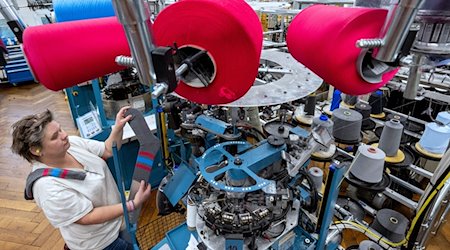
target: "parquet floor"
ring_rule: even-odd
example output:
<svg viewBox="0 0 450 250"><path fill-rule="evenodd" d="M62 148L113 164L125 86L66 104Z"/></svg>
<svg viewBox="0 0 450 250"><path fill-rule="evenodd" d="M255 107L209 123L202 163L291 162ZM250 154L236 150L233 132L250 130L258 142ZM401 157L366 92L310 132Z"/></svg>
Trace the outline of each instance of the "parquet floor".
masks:
<svg viewBox="0 0 450 250"><path fill-rule="evenodd" d="M26 177L30 170L29 163L17 156L12 154L10 150L11 140L11 125L23 116L43 111L48 108L53 111L57 119L68 133L74 135L78 134L71 117L63 92L53 92L37 84L29 84L16 87L0 86L0 250L54 249L61 250L64 244L59 232L48 223L40 209L31 201L24 201L23 192ZM442 228L438 236L433 239L428 249L435 250L450 250L450 227L448 222ZM147 205L149 213L143 217L142 226L155 218L156 214L154 203ZM346 239L350 242L356 238L361 238L354 235L347 235Z"/></svg>

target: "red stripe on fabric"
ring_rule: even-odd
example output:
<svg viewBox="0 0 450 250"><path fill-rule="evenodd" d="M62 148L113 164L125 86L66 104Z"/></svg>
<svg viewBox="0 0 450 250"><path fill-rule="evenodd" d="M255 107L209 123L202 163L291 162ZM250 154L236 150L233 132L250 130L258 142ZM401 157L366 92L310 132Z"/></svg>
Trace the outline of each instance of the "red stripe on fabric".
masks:
<svg viewBox="0 0 450 250"><path fill-rule="evenodd" d="M48 176L49 174L49 169L47 168L45 169L44 170L42 175L44 176Z"/></svg>
<svg viewBox="0 0 450 250"><path fill-rule="evenodd" d="M154 155L149 152L145 151L139 151L139 156L144 156L150 158L152 160L154 159Z"/></svg>
<svg viewBox="0 0 450 250"><path fill-rule="evenodd" d="M65 178L68 173L68 170L67 169L63 169L63 170L60 176L61 178Z"/></svg>
<svg viewBox="0 0 450 250"><path fill-rule="evenodd" d="M151 171L151 167L148 166L143 164L137 163L136 166L137 167L146 171L149 172Z"/></svg>

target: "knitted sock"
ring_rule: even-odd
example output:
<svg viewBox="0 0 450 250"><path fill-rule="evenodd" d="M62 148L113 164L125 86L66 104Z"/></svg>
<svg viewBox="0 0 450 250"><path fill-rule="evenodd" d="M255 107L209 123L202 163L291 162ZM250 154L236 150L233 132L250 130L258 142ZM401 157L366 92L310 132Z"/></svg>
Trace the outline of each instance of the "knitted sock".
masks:
<svg viewBox="0 0 450 250"><path fill-rule="evenodd" d="M152 133L148 127L142 114L138 110L134 109L128 109L125 115L127 116L131 114L133 118L128 122L133 130L139 142L140 146L136 163L134 170L129 199L129 200L133 200L139 188L141 180L148 182L152 168L155 156L160 148L161 144L159 139ZM130 214L130 221L133 223L137 222L138 216L139 218L140 208L135 208L137 209Z"/></svg>

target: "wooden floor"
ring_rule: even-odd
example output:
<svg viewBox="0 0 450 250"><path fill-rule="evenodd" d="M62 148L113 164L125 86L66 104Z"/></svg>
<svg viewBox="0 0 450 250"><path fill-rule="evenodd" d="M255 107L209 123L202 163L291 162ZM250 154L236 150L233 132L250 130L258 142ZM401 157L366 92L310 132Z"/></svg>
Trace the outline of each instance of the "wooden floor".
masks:
<svg viewBox="0 0 450 250"><path fill-rule="evenodd" d="M11 125L23 116L40 112L49 109L54 112L56 118L67 132L72 135L78 134L74 124L63 92L53 92L37 84L29 84L16 87L0 86L0 202L0 250L24 249L62 249L64 244L59 232L50 225L38 207L31 201L24 201L23 194L25 179L30 170L30 164L23 160L18 156L12 154L10 150L11 140ZM439 234L432 241L428 249L435 250L450 250L450 227L448 222L442 228ZM154 204L148 204L150 213L145 217L146 223L155 218L156 210ZM347 239L350 243L355 238L361 238L349 234Z"/></svg>

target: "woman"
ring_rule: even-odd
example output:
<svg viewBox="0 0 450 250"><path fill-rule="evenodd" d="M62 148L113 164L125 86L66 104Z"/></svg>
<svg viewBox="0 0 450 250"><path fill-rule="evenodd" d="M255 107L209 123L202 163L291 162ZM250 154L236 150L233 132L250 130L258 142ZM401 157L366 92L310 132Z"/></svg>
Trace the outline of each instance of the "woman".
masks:
<svg viewBox="0 0 450 250"><path fill-rule="evenodd" d="M68 247L73 250L80 249L132 249L132 245L119 237L122 224L123 208L117 186L104 160L112 156L112 145L115 140L120 148L124 125L130 120L132 116L123 116L129 107L124 107L117 113L115 125L108 139L104 142L85 139L74 136L69 136L53 118L52 113L48 110L40 114L28 116L13 124L13 142L11 147L13 152L20 155L32 164L32 175L38 172L43 173L60 173L59 177L48 176L37 178L30 183L30 176L27 181L30 192L29 194L42 209L47 218L54 227L58 228ZM131 211L140 206L149 198L151 189L143 180L133 201L127 201L127 210ZM81 175L85 178L66 178L72 175Z"/></svg>

